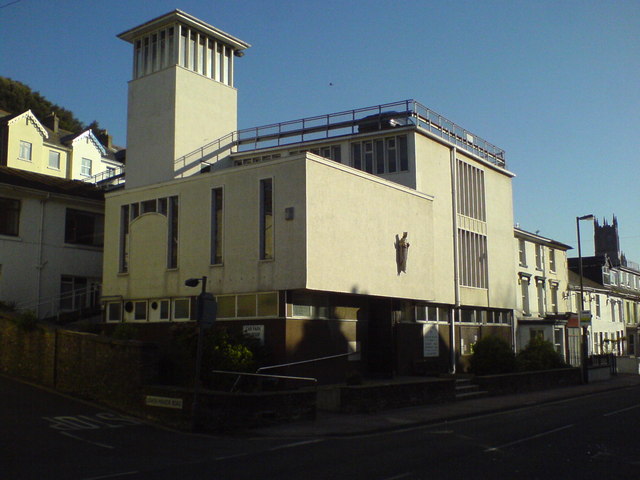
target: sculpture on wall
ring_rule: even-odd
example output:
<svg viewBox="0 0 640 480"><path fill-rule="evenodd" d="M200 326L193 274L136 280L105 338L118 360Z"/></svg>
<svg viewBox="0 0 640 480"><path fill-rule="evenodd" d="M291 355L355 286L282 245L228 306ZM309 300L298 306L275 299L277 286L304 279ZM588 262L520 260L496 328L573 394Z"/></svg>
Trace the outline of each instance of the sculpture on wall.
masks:
<svg viewBox="0 0 640 480"><path fill-rule="evenodd" d="M408 254L408 249L410 245L407 241L407 237L408 233L404 231L402 238L396 235L395 249L396 247L396 256L397 270L398 276L402 272L406 273L406 266Z"/></svg>

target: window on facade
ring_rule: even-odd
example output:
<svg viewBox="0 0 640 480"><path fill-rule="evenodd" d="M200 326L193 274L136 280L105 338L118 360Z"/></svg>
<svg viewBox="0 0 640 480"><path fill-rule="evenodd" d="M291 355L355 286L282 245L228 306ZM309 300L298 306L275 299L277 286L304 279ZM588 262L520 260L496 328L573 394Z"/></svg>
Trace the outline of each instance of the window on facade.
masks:
<svg viewBox="0 0 640 480"><path fill-rule="evenodd" d="M530 315L529 294L529 279L525 277L521 277L521 287L522 307L522 311L524 315Z"/></svg>
<svg viewBox="0 0 640 480"><path fill-rule="evenodd" d="M60 169L60 152L55 151L50 149L49 153L48 166L53 169Z"/></svg>
<svg viewBox="0 0 640 480"><path fill-rule="evenodd" d="M540 316L543 317L545 314L546 309L545 306L545 288L544 281L537 280L536 285L538 301L538 311Z"/></svg>
<svg viewBox="0 0 640 480"><path fill-rule="evenodd" d="M92 212L83 211L72 209L67 209L65 223L65 243L93 246L103 246L104 232L104 215Z"/></svg>
<svg viewBox="0 0 640 480"><path fill-rule="evenodd" d="M210 261L212 265L222 264L223 223L223 188L217 188L212 190L211 201L211 256Z"/></svg>
<svg viewBox="0 0 640 480"><path fill-rule="evenodd" d="M462 229L458 229L458 244L460 264L460 273L460 284L464 286L480 288L487 288L487 240L486 236Z"/></svg>
<svg viewBox="0 0 640 480"><path fill-rule="evenodd" d="M138 321L142 321L147 320L147 302L145 301L138 301L134 302L134 320Z"/></svg>
<svg viewBox="0 0 640 480"><path fill-rule="evenodd" d="M260 182L260 259L273 259L274 255L273 208L273 190L272 179L262 179Z"/></svg>
<svg viewBox="0 0 640 480"><path fill-rule="evenodd" d="M543 269L543 247L540 245L536 244L535 247L535 251L536 269L541 270Z"/></svg>
<svg viewBox="0 0 640 480"><path fill-rule="evenodd" d="M176 320L186 320L190 318L190 299L186 298L181 299L174 299L174 314L173 318Z"/></svg>
<svg viewBox="0 0 640 480"><path fill-rule="evenodd" d="M21 202L17 199L4 198L0 198L0 235L18 236L19 232Z"/></svg>
<svg viewBox="0 0 640 480"><path fill-rule="evenodd" d="M351 144L351 166L357 169L363 170L370 173L382 174L408 170L408 152L407 135L403 136L395 136L382 139L368 140L360 142L355 142Z"/></svg>
<svg viewBox="0 0 640 480"><path fill-rule="evenodd" d="M526 267L527 263L526 262L526 244L525 240L521 239L519 239L519 262L520 266L522 266Z"/></svg>
<svg viewBox="0 0 640 480"><path fill-rule="evenodd" d="M155 212L157 211L157 202L154 198L154 200L149 200L141 202L141 214Z"/></svg>
<svg viewBox="0 0 640 480"><path fill-rule="evenodd" d="M32 160L32 144L29 142L24 141L20 141L19 150L19 158L23 160L30 161Z"/></svg>
<svg viewBox="0 0 640 480"><path fill-rule="evenodd" d="M601 316L601 312L600 297L598 294L595 294L595 298L596 316L599 317Z"/></svg>
<svg viewBox="0 0 640 480"><path fill-rule="evenodd" d="M120 244L119 249L120 253L119 258L119 272L124 273L128 271L128 261L129 239L129 212L130 208L129 205L121 205L120 230Z"/></svg>
<svg viewBox="0 0 640 480"><path fill-rule="evenodd" d="M90 282L86 277L65 276L61 276L60 291L60 297L59 308L62 310L76 310L97 305L99 300L100 290L99 284Z"/></svg>
<svg viewBox="0 0 640 480"><path fill-rule="evenodd" d="M457 179L457 210L459 214L479 220L486 221L485 193L484 182L484 171L458 159L457 161L457 170L456 175Z"/></svg>
<svg viewBox="0 0 640 480"><path fill-rule="evenodd" d="M530 331L530 341L539 340L544 340L544 330L542 329L535 329L531 328Z"/></svg>
<svg viewBox="0 0 640 480"><path fill-rule="evenodd" d="M107 321L114 321L118 322L122 320L122 304L119 302L112 302L107 304Z"/></svg>
<svg viewBox="0 0 640 480"><path fill-rule="evenodd" d="M550 292L551 310L554 313L558 313L559 309L558 308L558 285L556 284L551 284L550 288Z"/></svg>
<svg viewBox="0 0 640 480"><path fill-rule="evenodd" d="M92 174L92 160L87 158L82 158L81 161L81 175L86 176L91 176Z"/></svg>
<svg viewBox="0 0 640 480"><path fill-rule="evenodd" d="M550 247L549 252L549 267L550 271L555 272L556 270L556 251Z"/></svg>
<svg viewBox="0 0 640 480"><path fill-rule="evenodd" d="M179 211L178 204L178 196L169 197L168 212L168 249L167 268L177 268L178 264L178 215Z"/></svg>
<svg viewBox="0 0 640 480"><path fill-rule="evenodd" d="M322 147L316 148L311 148L308 152L333 160L337 162L341 162L341 145L333 145L331 146Z"/></svg>

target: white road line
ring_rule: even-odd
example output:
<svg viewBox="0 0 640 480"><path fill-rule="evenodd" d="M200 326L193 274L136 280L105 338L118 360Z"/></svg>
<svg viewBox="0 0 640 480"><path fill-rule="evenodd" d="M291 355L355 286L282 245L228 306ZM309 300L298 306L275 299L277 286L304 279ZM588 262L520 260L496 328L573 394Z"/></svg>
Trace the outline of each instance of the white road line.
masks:
<svg viewBox="0 0 640 480"><path fill-rule="evenodd" d="M636 408L640 407L640 405L636 405L622 409L610 412L603 415L605 417L615 415L619 413L625 412Z"/></svg>
<svg viewBox="0 0 640 480"><path fill-rule="evenodd" d="M401 474L391 477L384 479L382 480L400 480L398 479L406 478L412 475L412 472L406 472L408 473Z"/></svg>
<svg viewBox="0 0 640 480"><path fill-rule="evenodd" d="M115 447L97 442L95 442L88 440L82 438L67 432L58 432L62 435L64 435L75 439L83 442L110 449L114 449Z"/></svg>
<svg viewBox="0 0 640 480"><path fill-rule="evenodd" d="M574 426L574 424L570 424L548 431L544 432L528 437L521 439L505 444L495 447L488 448L483 451L486 453L491 452L525 442L548 435L570 428Z"/></svg>
<svg viewBox="0 0 640 480"><path fill-rule="evenodd" d="M215 461L222 461L224 460L238 458L247 456L250 454L247 452L243 453L241 453L225 456L221 457L217 457L216 456Z"/></svg>
<svg viewBox="0 0 640 480"><path fill-rule="evenodd" d="M83 480L100 480L109 479L132 475L139 473L138 471L128 471L130 472L125 472L107 475L92 477L86 478Z"/></svg>
<svg viewBox="0 0 640 480"><path fill-rule="evenodd" d="M268 451L274 451L291 448L304 445L318 443L324 441L323 439L315 439L311 440L303 441L282 445L278 446L268 449Z"/></svg>

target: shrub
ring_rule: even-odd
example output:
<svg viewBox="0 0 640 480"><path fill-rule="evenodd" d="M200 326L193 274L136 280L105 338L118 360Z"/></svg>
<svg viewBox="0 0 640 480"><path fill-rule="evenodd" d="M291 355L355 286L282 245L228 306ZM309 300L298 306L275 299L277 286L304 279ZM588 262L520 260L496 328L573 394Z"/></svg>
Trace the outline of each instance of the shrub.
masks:
<svg viewBox="0 0 640 480"><path fill-rule="evenodd" d="M30 331L36 328L38 321L36 314L32 311L25 311L17 314L13 316L13 320L16 325L21 329L26 331Z"/></svg>
<svg viewBox="0 0 640 480"><path fill-rule="evenodd" d="M518 370L525 371L546 370L567 367L560 354L557 353L552 343L539 338L534 338L529 343L517 356Z"/></svg>
<svg viewBox="0 0 640 480"><path fill-rule="evenodd" d="M516 364L515 355L512 350L510 345L504 340L496 336L488 336L477 341L474 346L474 352L470 359L470 371L477 375L483 375L509 373L516 371Z"/></svg>

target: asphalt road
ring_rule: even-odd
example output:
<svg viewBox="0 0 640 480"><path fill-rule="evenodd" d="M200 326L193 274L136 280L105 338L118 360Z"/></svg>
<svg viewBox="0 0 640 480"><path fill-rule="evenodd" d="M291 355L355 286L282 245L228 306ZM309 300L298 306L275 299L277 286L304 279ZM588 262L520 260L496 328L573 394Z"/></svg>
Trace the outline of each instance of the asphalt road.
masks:
<svg viewBox="0 0 640 480"><path fill-rule="evenodd" d="M435 425L403 429L398 431L337 438L263 438L257 433L251 437L202 436L164 430L105 410L0 377L0 418L2 425L0 440L0 479L123 479L127 480L150 479L371 479L375 480L479 478L522 479L640 479L640 386L563 401Z"/></svg>

